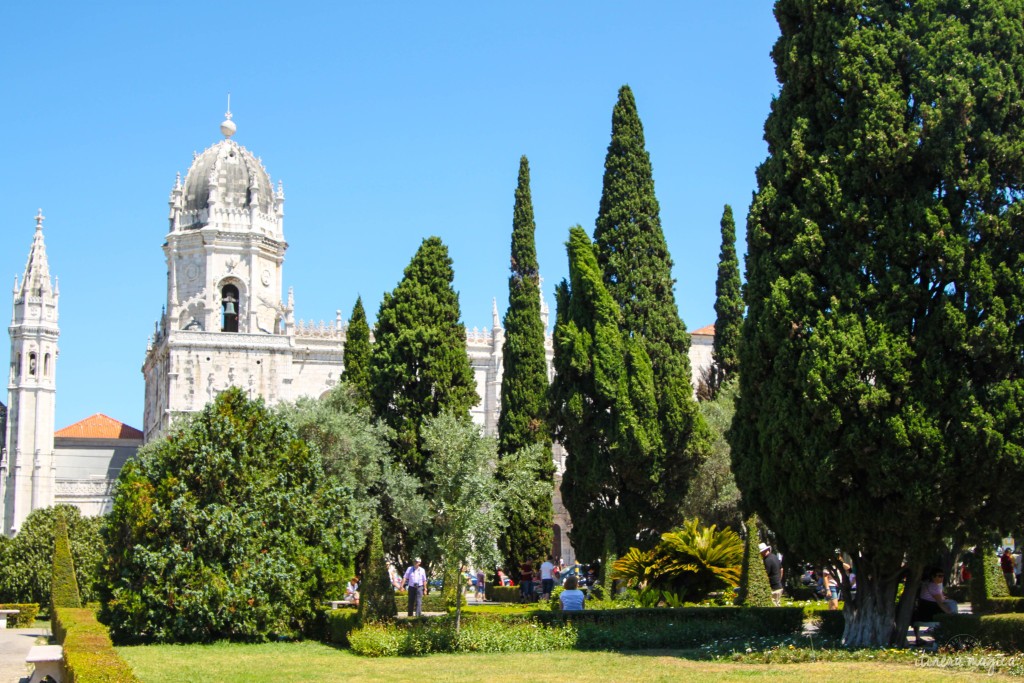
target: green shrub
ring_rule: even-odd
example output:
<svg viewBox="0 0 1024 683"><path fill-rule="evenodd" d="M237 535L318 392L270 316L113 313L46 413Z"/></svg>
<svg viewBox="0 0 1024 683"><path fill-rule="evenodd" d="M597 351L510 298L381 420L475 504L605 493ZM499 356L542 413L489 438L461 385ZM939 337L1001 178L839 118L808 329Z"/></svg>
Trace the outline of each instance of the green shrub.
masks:
<svg viewBox="0 0 1024 683"><path fill-rule="evenodd" d="M498 586L488 585L485 589L485 599L494 602L519 602L521 595L519 586Z"/></svg>
<svg viewBox="0 0 1024 683"><path fill-rule="evenodd" d="M492 619L470 619L463 622L460 634L456 639L453 619L427 620L412 623L370 624L353 632L350 636L351 650L359 655L372 657L421 655L444 652L526 652L571 649L575 640L575 632L571 624L550 628L540 628L529 622Z"/></svg>
<svg viewBox="0 0 1024 683"><path fill-rule="evenodd" d="M994 598L1004 598L1009 597L1009 590L996 556L988 552L980 551L973 556L971 563L970 600L974 614L985 614L990 613L990 601Z"/></svg>
<svg viewBox="0 0 1024 683"><path fill-rule="evenodd" d="M1024 598L1014 597L1004 597L1000 598L989 598L986 603L986 613L993 614L1024 613Z"/></svg>
<svg viewBox="0 0 1024 683"><path fill-rule="evenodd" d="M956 636L969 636L977 639L982 647L993 648L1008 652L1024 652L1024 614L1016 614L976 615L937 615L936 619L940 624L940 633L943 640L947 641Z"/></svg>
<svg viewBox="0 0 1024 683"><path fill-rule="evenodd" d="M67 674L66 683L140 683L127 663L119 657L113 646L106 628L96 620L95 614L92 609L58 607L53 611L52 626L54 635L63 646L65 670Z"/></svg>
<svg viewBox="0 0 1024 683"><path fill-rule="evenodd" d="M54 536L54 546L51 581L51 608L62 607L81 608L82 604L72 558L66 523L63 516L58 516Z"/></svg>
<svg viewBox="0 0 1024 683"><path fill-rule="evenodd" d="M397 607L394 588L391 581L383 551L379 519L374 518L368 540L367 558L361 575L359 615L364 622L377 621L389 621L397 617Z"/></svg>
<svg viewBox="0 0 1024 683"><path fill-rule="evenodd" d="M450 605L454 610L454 602L455 598L454 594L449 596L442 591L435 590L423 597L423 610L426 612L446 612ZM463 606L467 606L467 600L464 593L462 599Z"/></svg>
<svg viewBox="0 0 1024 683"><path fill-rule="evenodd" d="M326 628L329 642L340 645L349 645L349 635L352 631L360 626L361 620L359 612L352 609L325 610Z"/></svg>
<svg viewBox="0 0 1024 683"><path fill-rule="evenodd" d="M0 609L7 610L19 610L19 612L15 617L15 628L27 628L32 627L37 616L40 610L40 605L37 603L7 603L5 604L0 604Z"/></svg>
<svg viewBox="0 0 1024 683"><path fill-rule="evenodd" d="M760 539L758 529L758 519L756 515L752 515L747 521L747 537L745 541L739 589L735 603L750 607L769 607L773 606L771 587L759 549Z"/></svg>

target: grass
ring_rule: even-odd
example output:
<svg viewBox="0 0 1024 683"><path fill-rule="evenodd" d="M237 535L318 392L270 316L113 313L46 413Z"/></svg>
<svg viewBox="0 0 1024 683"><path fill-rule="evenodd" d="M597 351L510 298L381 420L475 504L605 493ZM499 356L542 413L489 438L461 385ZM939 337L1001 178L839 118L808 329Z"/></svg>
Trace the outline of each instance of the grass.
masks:
<svg viewBox="0 0 1024 683"><path fill-rule="evenodd" d="M912 662L812 662L781 664L723 662L693 660L694 653L664 650L628 653L582 652L436 655L416 658L367 659L317 642L248 645L223 643L205 646L159 645L117 648L119 653L131 665L143 683L182 683L213 681L225 683L266 683L282 681L500 681L559 682L581 680L626 680L637 683L660 681L741 681L752 680L791 681L877 681L881 683L980 679L985 673L974 674L961 670L917 666Z"/></svg>

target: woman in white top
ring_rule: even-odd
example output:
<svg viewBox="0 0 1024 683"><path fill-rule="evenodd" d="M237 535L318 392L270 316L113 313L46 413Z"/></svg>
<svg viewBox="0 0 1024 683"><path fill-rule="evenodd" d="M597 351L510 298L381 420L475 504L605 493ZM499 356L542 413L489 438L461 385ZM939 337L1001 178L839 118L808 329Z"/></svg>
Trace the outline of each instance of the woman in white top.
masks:
<svg viewBox="0 0 1024 683"><path fill-rule="evenodd" d="M573 576L568 578L565 583L564 589L559 596L561 611L580 611L584 610L585 594L578 589L578 582L577 578Z"/></svg>

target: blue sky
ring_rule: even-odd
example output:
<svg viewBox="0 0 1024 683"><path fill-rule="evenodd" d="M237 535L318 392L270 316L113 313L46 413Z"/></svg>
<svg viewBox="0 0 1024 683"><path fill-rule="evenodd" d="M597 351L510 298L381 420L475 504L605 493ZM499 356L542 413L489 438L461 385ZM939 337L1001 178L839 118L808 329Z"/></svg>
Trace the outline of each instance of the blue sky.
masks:
<svg viewBox="0 0 1024 683"><path fill-rule="evenodd" d="M616 91L627 82L634 91L651 155L662 222L674 263L680 314L691 331L712 322L722 205L731 203L738 219L738 251L745 253L744 226L758 164L766 157L762 125L778 87L769 53L779 31L765 0L710 2L413 3L397 2L51 2L7 2L0 7L0 129L4 130L0 168L0 221L4 237L0 273L10 283L24 271L37 208L43 208L49 262L61 285L57 428L99 412L141 428L144 352L167 295L163 244L167 229L168 199L176 172L187 173L193 153L217 142L229 91L239 143L261 157L274 182L284 180L287 251L283 279L295 290L296 318L332 321L338 308L346 320L359 293L372 321L384 292L393 289L424 236L439 235L450 248L465 324L490 328L492 297L505 315L513 196L520 154L530 159L539 261L554 319L553 286L567 274L564 244L572 224L593 231ZM0 297L0 315L10 316L10 297Z"/></svg>

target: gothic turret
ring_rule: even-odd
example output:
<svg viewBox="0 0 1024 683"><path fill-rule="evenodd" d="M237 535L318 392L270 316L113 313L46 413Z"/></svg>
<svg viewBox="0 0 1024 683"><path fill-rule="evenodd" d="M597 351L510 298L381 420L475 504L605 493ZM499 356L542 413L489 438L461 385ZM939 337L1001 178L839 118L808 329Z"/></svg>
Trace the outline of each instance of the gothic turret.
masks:
<svg viewBox="0 0 1024 683"><path fill-rule="evenodd" d="M54 505L54 442L57 341L59 336L58 315L59 288L55 281L52 285L43 235L43 217L41 209L36 217L36 228L21 284L15 283L12 320L10 325L11 357L8 392L8 421L6 459L0 466L0 486L4 503L3 532L13 534L31 510Z"/></svg>

